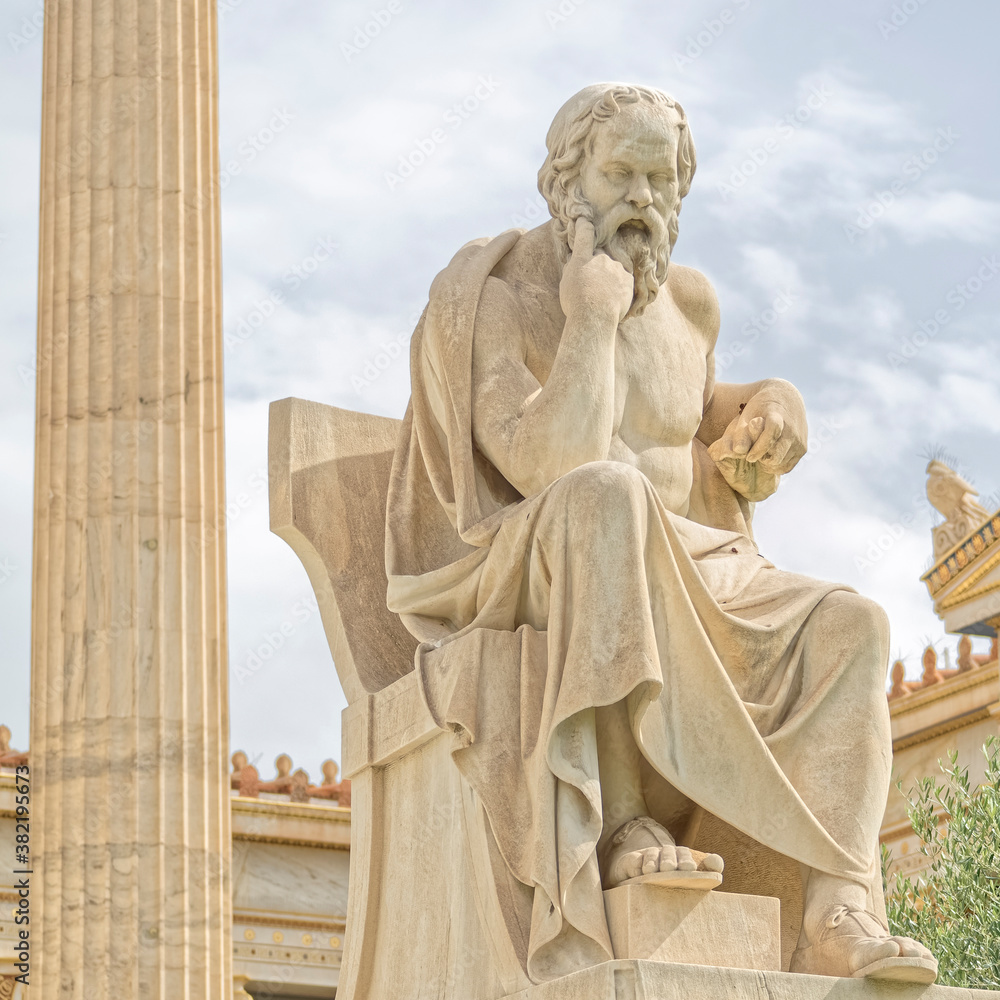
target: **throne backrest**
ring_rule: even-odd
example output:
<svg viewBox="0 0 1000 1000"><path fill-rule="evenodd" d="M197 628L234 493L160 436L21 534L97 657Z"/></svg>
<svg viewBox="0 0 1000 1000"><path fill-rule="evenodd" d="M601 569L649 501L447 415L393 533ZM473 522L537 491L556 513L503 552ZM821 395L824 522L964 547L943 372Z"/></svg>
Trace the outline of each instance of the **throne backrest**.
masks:
<svg viewBox="0 0 1000 1000"><path fill-rule="evenodd" d="M303 562L315 592L336 669L349 704L368 693L375 693L412 670L416 641L386 606L387 581L384 558L386 502L391 463L401 421L288 397L270 404L268 453L271 530L287 542Z"/></svg>

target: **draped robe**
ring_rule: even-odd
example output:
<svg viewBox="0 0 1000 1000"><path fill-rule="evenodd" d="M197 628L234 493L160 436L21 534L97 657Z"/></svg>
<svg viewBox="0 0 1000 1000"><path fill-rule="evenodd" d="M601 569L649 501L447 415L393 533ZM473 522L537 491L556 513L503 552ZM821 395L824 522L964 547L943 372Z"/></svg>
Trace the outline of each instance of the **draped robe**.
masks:
<svg viewBox="0 0 1000 1000"><path fill-rule="evenodd" d="M513 231L466 245L437 277L411 344L412 393L394 456L387 507L388 605L420 641L415 660L425 701L438 725L454 732L453 759L481 802L520 915L514 946L527 976L537 983L613 958L595 850L603 829L595 708L625 703L634 741L651 770L733 834L768 892L768 859L779 857L864 884L875 913L883 907L877 865L877 835L889 780L891 753L884 683L888 636L883 612L847 588L780 571L758 553L749 525L750 505L729 488L697 439L692 442L694 484L688 517L667 510L642 472L616 461L581 465L532 497L522 497L475 445L472 422L472 349L476 315L485 279L520 236ZM452 644L480 629L520 633L519 655L470 655ZM846 593L858 612L857 628L843 641L822 634L818 606ZM787 879L769 894L790 897Z"/></svg>

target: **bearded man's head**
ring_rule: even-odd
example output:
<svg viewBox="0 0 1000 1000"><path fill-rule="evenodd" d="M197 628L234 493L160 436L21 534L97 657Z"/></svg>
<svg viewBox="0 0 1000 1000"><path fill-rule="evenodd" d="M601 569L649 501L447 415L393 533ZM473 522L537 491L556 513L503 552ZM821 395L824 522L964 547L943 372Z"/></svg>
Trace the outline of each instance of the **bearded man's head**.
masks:
<svg viewBox="0 0 1000 1000"><path fill-rule="evenodd" d="M556 232L571 250L576 220L585 217L595 226L595 249L604 251L634 275L634 299L628 315L639 315L655 297L666 276L669 257L678 235L678 218L682 198L688 193L696 165L695 149L683 108L663 91L652 88L622 84L594 84L574 95L556 114L546 138L548 154L538 176L538 186L550 209ZM584 173L594 155L602 132L620 121L624 111L640 120L657 120L662 133L665 124L670 140L663 155L672 162L663 163L664 176L669 178L658 193L669 192L669 203L657 208L654 197L624 197L597 209L585 195Z"/></svg>

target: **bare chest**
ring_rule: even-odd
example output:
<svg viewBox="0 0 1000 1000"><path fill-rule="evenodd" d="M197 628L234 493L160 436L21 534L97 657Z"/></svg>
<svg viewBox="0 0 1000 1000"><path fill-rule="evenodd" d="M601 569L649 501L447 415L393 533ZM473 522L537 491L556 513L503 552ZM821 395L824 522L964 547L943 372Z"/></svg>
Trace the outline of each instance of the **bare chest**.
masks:
<svg viewBox="0 0 1000 1000"><path fill-rule="evenodd" d="M642 316L628 319L619 328L615 349L614 435L634 453L660 448L683 447L689 445L701 421L703 410L707 346L704 334L692 325L668 296L661 293ZM563 318L560 313L532 336L526 362L540 383L544 384L555 360Z"/></svg>
<svg viewBox="0 0 1000 1000"><path fill-rule="evenodd" d="M627 320L619 329L615 359L615 432L633 451L640 452L651 447L684 447L690 443L702 419L706 373L706 345L703 337L669 301L661 305L659 298L643 316Z"/></svg>

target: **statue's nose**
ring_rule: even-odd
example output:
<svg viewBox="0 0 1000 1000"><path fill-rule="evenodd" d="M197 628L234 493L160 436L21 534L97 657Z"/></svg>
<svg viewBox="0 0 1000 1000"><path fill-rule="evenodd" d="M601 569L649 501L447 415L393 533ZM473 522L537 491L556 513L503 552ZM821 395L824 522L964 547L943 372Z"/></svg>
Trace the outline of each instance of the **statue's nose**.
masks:
<svg viewBox="0 0 1000 1000"><path fill-rule="evenodd" d="M637 175L632 185L627 197L628 202L639 208L644 208L649 206L652 202L652 198L651 191L648 179L645 175Z"/></svg>

